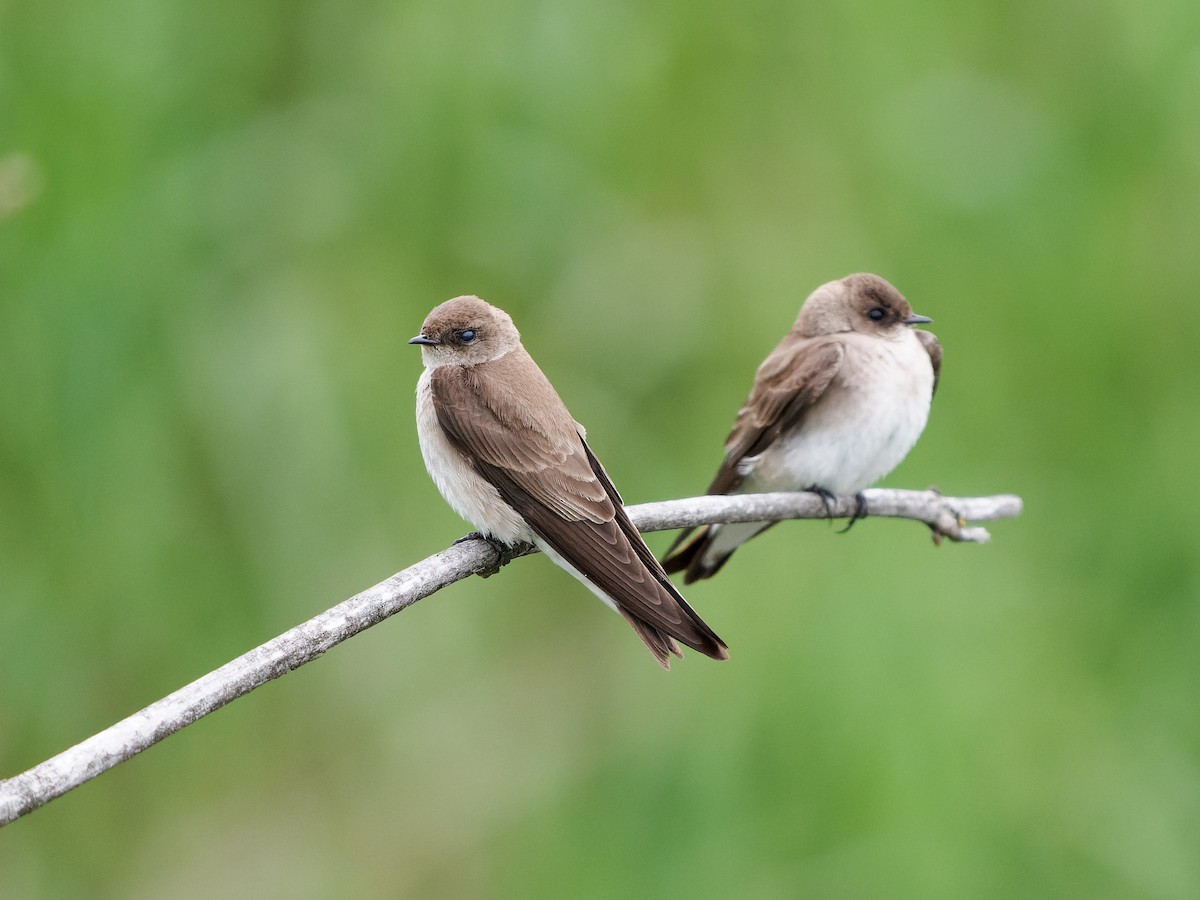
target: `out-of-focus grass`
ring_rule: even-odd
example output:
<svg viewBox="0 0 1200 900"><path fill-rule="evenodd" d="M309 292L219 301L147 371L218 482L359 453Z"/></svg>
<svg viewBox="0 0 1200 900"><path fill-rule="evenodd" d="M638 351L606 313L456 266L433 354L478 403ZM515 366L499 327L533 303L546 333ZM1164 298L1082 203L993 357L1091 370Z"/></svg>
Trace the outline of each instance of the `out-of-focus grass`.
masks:
<svg viewBox="0 0 1200 900"><path fill-rule="evenodd" d="M538 4L126 3L96 8L51 1L0 5L0 776L22 770L349 594L438 549L465 530L424 476L411 419L418 355L404 344L432 305L474 291L509 310L630 502L700 492L754 369L815 285L855 270L879 271L906 292L947 346L944 377L925 438L888 484L1025 496L1025 517L995 526L993 546L933 548L919 526L870 520L841 537L819 522L780 525L687 595L732 647L733 661L718 666L694 655L662 674L622 623L542 558L518 562L498 578L462 583L6 829L0 839L0 892L12 897L313 896L1193 897L1199 889L1200 745L1195 449L1200 443L1192 289L1200 280L1200 12L1185 4L851 5Z"/></svg>

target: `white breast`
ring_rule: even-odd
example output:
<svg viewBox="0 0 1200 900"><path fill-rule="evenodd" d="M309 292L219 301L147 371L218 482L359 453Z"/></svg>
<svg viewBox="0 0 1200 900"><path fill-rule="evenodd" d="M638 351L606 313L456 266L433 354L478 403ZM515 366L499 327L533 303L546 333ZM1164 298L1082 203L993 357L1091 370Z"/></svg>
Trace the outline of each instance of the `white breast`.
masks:
<svg viewBox="0 0 1200 900"><path fill-rule="evenodd" d="M901 340L887 341L855 335L847 336L847 354L837 381L824 398L804 417L800 428L785 436L749 463L743 491L799 490L816 485L837 494L851 494L863 490L895 468L913 447L927 423L933 386L933 370L928 354L914 334L906 328Z"/></svg>
<svg viewBox="0 0 1200 900"><path fill-rule="evenodd" d="M437 488L450 506L482 533L507 544L532 540L533 533L521 516L501 498L495 487L480 476L446 437L436 417L430 381L430 370L425 370L418 381L416 396L416 415L419 443L426 467Z"/></svg>

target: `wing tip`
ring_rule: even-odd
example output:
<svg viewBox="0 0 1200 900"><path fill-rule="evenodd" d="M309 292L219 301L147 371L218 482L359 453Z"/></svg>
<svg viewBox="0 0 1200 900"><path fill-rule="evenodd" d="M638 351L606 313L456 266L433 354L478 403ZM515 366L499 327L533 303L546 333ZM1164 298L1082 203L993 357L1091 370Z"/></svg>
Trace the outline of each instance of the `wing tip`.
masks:
<svg viewBox="0 0 1200 900"><path fill-rule="evenodd" d="M696 616L693 620L697 627L696 636L687 638L667 634L659 628L634 617L622 609L621 612L658 663L665 669L669 670L672 656L683 660L684 655L677 641L681 641L687 646L715 660L729 660L729 651L724 642L718 637Z"/></svg>

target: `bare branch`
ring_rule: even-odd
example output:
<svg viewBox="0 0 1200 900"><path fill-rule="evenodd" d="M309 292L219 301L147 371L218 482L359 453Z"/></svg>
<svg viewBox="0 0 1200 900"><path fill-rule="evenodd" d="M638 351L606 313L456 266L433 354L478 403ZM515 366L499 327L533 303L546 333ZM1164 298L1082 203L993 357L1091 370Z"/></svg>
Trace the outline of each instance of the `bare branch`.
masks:
<svg viewBox="0 0 1200 900"><path fill-rule="evenodd" d="M470 576L494 571L500 559L495 549L485 541L467 539L400 572L252 650L78 744L23 773L0 782L0 827L56 798L253 689L315 659L334 646L450 584ZM708 524L828 517L824 502L814 493L705 496L628 507L632 522L644 532ZM878 489L865 492L871 516L915 519L929 525L936 538L985 543L990 537L982 527L967 528L964 523L1016 517L1022 511L1021 499L1012 495L978 498L949 498L936 493ZM834 498L833 517L848 517L854 510L854 498Z"/></svg>
<svg viewBox="0 0 1200 900"><path fill-rule="evenodd" d="M648 503L628 508L635 525L643 532L695 527L710 523L730 523L828 518L847 518L855 512L854 497L834 497L828 513L823 499L812 492L708 496ZM985 528L964 528L966 521L988 521L1017 517L1023 509L1020 498L1012 495L972 498L951 498L934 491L921 492L889 489L872 489L864 492L870 517L908 518L927 523L937 536L960 542L986 543L991 538Z"/></svg>

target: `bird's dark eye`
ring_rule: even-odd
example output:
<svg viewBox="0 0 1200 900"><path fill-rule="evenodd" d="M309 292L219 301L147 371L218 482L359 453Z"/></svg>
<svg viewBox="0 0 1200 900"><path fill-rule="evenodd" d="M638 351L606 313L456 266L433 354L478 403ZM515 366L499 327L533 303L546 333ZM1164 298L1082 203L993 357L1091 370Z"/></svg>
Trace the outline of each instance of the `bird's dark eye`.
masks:
<svg viewBox="0 0 1200 900"><path fill-rule="evenodd" d="M460 332L459 335L460 340L464 343L469 343L475 340L477 335L476 331L472 329L468 329Z"/></svg>
<svg viewBox="0 0 1200 900"><path fill-rule="evenodd" d="M885 310L880 307L876 307L869 310L867 314L870 319L874 321L880 321L885 318L886 314Z"/></svg>

